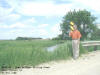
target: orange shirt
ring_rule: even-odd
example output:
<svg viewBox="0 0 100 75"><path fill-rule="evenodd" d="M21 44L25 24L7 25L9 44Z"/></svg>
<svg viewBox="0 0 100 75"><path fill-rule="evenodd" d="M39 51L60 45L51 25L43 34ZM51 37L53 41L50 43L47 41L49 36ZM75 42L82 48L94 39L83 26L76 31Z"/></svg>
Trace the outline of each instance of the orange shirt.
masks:
<svg viewBox="0 0 100 75"><path fill-rule="evenodd" d="M72 39L80 39L81 37L81 33L77 30L73 30L75 31L71 31L69 34L70 37L72 37Z"/></svg>

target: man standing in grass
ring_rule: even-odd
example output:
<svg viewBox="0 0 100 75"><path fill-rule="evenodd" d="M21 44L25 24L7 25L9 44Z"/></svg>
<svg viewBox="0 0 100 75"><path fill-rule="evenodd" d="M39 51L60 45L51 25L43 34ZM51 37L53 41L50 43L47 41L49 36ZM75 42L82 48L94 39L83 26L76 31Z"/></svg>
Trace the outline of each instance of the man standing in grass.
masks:
<svg viewBox="0 0 100 75"><path fill-rule="evenodd" d="M69 35L72 39L72 44L73 54L73 58L76 59L79 57L79 46L80 42L81 34L78 30L76 25L74 23L73 28L73 29L74 30L70 31Z"/></svg>

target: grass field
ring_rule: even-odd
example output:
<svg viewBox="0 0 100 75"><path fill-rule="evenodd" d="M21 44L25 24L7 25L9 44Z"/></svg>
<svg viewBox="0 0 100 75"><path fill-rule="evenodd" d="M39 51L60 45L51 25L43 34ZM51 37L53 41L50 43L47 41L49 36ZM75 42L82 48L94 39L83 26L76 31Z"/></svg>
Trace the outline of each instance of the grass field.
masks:
<svg viewBox="0 0 100 75"><path fill-rule="evenodd" d="M72 51L71 42L69 41L64 41L66 42L59 40L61 41L53 40L34 40L30 41L0 41L0 69L2 69L2 67L9 67L13 69L17 68L15 67L31 66L35 66L39 64L51 61L55 61L59 60L70 59L68 58L72 57ZM65 43L60 44L58 48L52 52L48 52L46 49L47 47L55 45L60 43L63 42ZM80 54L86 53L87 52L80 44Z"/></svg>

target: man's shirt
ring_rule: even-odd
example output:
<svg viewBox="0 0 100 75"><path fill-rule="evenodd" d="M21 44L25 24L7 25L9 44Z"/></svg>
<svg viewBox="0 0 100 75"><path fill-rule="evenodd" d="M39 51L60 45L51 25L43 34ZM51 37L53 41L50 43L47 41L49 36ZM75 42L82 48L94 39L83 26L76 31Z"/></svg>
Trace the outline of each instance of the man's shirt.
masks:
<svg viewBox="0 0 100 75"><path fill-rule="evenodd" d="M72 37L72 39L80 39L82 35L81 34L78 30L73 30L75 31L71 31L69 34L70 37Z"/></svg>

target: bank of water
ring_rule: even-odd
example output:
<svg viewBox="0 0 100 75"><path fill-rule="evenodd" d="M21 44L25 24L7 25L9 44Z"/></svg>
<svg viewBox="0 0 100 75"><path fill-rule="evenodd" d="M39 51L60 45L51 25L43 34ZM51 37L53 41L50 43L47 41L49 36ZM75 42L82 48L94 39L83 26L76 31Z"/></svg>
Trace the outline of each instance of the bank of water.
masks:
<svg viewBox="0 0 100 75"><path fill-rule="evenodd" d="M50 52L54 51L58 46L59 45L56 45L48 47L47 48L46 50Z"/></svg>

